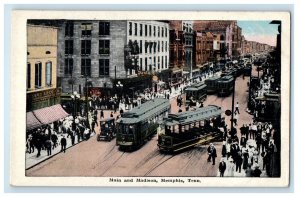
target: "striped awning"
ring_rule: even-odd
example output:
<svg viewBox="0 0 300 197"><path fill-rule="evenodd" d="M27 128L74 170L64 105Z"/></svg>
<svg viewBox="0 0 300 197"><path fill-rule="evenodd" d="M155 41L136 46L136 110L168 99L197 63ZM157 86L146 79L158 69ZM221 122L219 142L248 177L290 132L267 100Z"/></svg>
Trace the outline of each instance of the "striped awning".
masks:
<svg viewBox="0 0 300 197"><path fill-rule="evenodd" d="M43 124L48 124L56 121L62 118L64 118L68 116L68 113L66 113L60 104L56 104L58 105L55 105L48 107L36 110L33 111L33 113L39 121Z"/></svg>
<svg viewBox="0 0 300 197"><path fill-rule="evenodd" d="M26 115L26 128L27 130L31 130L42 126L43 124L36 118L32 112L27 112Z"/></svg>

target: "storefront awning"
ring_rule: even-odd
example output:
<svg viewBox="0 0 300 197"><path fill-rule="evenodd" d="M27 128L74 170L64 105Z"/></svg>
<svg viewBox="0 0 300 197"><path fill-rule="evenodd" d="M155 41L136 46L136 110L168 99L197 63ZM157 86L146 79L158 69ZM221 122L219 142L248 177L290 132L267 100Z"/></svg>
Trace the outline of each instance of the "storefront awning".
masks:
<svg viewBox="0 0 300 197"><path fill-rule="evenodd" d="M56 121L62 118L64 118L68 116L68 113L66 113L60 104L58 104L53 106L52 106L36 110L33 111L33 115L44 125L44 124L48 124Z"/></svg>
<svg viewBox="0 0 300 197"><path fill-rule="evenodd" d="M34 115L32 112L27 112L26 115L26 128L27 130L31 130L39 127L43 125Z"/></svg>

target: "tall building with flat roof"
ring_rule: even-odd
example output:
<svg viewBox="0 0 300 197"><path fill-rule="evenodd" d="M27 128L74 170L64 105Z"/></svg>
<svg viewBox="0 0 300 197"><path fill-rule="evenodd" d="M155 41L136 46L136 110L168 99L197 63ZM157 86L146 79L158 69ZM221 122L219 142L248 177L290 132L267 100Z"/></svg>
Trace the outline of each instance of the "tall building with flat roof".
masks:
<svg viewBox="0 0 300 197"><path fill-rule="evenodd" d="M67 20L62 23L59 33L58 40L59 44L58 48L59 56L58 60L59 64L58 73L63 92L69 93L76 91L83 94L86 80L87 78L93 87L93 89L98 89L99 94L112 94L117 81L127 82L124 84L124 88L134 87L145 83L145 76L155 75L169 68L169 26L167 22L153 21L128 21L122 20L110 21L88 20L81 21L79 20Z"/></svg>

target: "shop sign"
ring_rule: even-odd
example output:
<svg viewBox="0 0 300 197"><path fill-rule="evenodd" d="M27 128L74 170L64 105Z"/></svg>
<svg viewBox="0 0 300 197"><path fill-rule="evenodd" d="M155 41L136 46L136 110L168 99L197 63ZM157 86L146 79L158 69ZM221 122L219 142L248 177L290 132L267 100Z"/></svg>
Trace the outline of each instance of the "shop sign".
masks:
<svg viewBox="0 0 300 197"><path fill-rule="evenodd" d="M52 98L60 97L61 95L61 89L59 88L56 88L52 89L41 91L29 93L27 95L27 102L35 103L38 102L48 100Z"/></svg>
<svg viewBox="0 0 300 197"><path fill-rule="evenodd" d="M101 88L99 87L90 87L89 86L88 91L90 97L95 96L100 97L101 95Z"/></svg>

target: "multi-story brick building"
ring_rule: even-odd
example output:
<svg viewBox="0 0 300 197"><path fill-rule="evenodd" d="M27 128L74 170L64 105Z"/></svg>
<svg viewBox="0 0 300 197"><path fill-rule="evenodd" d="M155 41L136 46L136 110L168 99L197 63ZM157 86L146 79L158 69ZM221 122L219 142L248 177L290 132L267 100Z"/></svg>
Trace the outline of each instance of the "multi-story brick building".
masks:
<svg viewBox="0 0 300 197"><path fill-rule="evenodd" d="M51 106L60 103L60 96L61 90L57 88L57 75L56 77L57 69L57 28L37 25L27 25L27 102L27 111L31 111Z"/></svg>
<svg viewBox="0 0 300 197"><path fill-rule="evenodd" d="M191 21L183 21L177 20L179 21L170 21L170 67L172 70L172 74L170 78L170 85L174 85L180 83L181 81L183 70L186 72L190 73L190 78L192 73L192 68L194 64L193 61L193 38L194 34Z"/></svg>
<svg viewBox="0 0 300 197"><path fill-rule="evenodd" d="M197 67L203 67L203 63L204 64L212 60L213 57L214 59L214 39L218 38L216 37L210 32L195 32L195 50L194 48L195 54L195 60ZM215 43L215 48L219 48L217 45L217 43Z"/></svg>
<svg viewBox="0 0 300 197"><path fill-rule="evenodd" d="M59 45L58 46L58 66L58 76L60 79L63 92L69 92L76 91L83 92L87 77L95 90L96 87L101 94L103 92L110 93L116 82L120 80L125 83L124 88L137 85L145 82L143 77L138 77L142 74L153 74L168 69L169 65L169 28L168 23L157 21L109 21L87 20L81 21L76 20L72 21L64 21L61 26L58 38Z"/></svg>
<svg viewBox="0 0 300 197"><path fill-rule="evenodd" d="M225 58L232 57L232 53L234 36L234 28L236 28L236 21L220 21L212 20L208 20L206 21L194 21L193 25L193 29L196 31L201 31L199 32L207 31L211 32L214 34L220 34L221 50L220 48L221 56Z"/></svg>

